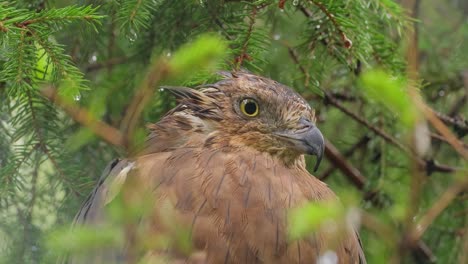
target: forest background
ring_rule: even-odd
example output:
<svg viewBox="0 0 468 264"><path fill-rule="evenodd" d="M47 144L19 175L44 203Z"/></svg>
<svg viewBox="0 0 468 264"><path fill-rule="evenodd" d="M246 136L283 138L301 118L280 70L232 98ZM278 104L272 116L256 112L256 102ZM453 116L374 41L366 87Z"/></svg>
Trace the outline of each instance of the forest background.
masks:
<svg viewBox="0 0 468 264"><path fill-rule="evenodd" d="M299 210L293 231L300 235L312 231L311 223L321 223L327 219L358 214L361 227L361 237L369 263L468 263L468 198L467 147L468 45L468 2L460 0L320 0L260 0L256 1L214 0L32 0L0 1L0 263L53 263L58 255L68 250L81 251L99 247L116 239L113 232L81 232L72 241L65 231L80 206L97 182L104 168L112 159L123 156L146 135L145 124L153 123L176 104L171 95L158 89L162 85L194 86L215 81L217 70L245 70L274 79L295 89L316 109L319 126L327 140L325 161L315 175L337 192L347 209L338 213L313 205Z"/></svg>

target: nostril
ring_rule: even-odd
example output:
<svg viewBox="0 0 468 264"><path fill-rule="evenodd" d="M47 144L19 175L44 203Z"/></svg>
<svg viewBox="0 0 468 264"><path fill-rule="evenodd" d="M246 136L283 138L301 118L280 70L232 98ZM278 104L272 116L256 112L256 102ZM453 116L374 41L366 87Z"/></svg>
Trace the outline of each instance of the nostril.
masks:
<svg viewBox="0 0 468 264"><path fill-rule="evenodd" d="M314 125L309 119L305 117L301 117L299 120L299 125L300 123L301 127L308 128L315 126Z"/></svg>

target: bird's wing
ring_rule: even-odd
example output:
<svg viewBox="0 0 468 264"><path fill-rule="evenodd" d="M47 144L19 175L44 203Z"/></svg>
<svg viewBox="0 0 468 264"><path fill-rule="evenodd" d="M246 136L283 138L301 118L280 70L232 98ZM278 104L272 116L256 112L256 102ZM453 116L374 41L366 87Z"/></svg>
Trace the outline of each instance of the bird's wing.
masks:
<svg viewBox="0 0 468 264"><path fill-rule="evenodd" d="M87 224L97 224L101 223L104 219L103 213L103 209L106 200L108 201L110 200L109 193L109 182L120 181L123 179L132 168L134 163L130 162L126 160L115 159L105 168L96 186L90 194L82 205L80 209L75 217L74 221L74 225Z"/></svg>
<svg viewBox="0 0 468 264"><path fill-rule="evenodd" d="M110 194L109 183L116 182L124 178L131 168L132 168L133 164L127 160L121 160L117 159L113 161L106 167L101 176L98 183L81 207L75 217L73 224L73 228L83 225L87 225L98 226L106 223L106 217L104 213L104 207L106 203L114 194ZM103 250L100 254L85 256L78 255L64 256L57 263L118 263L118 260L122 258L122 255L117 250Z"/></svg>

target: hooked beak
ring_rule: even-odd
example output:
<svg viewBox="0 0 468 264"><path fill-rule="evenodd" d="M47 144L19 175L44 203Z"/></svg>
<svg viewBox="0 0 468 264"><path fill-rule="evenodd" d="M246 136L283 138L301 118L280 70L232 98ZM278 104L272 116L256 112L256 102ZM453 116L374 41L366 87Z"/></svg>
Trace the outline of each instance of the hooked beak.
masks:
<svg viewBox="0 0 468 264"><path fill-rule="evenodd" d="M299 124L302 128L298 130L289 130L284 132L276 133L279 136L285 139L291 143L293 148L302 153L317 156L317 160L314 168L314 172L317 171L322 159L324 152L324 145L325 145L323 136L319 129L310 121L304 118L299 119Z"/></svg>

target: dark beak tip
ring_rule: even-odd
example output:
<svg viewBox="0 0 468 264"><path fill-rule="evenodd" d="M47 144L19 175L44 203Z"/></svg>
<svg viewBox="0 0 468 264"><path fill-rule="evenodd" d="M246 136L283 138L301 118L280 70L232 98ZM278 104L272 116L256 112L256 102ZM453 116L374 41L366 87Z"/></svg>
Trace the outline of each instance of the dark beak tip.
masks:
<svg viewBox="0 0 468 264"><path fill-rule="evenodd" d="M313 171L316 172L317 172L318 169L321 163L321 162L323 155L323 147L322 150L317 153L316 156L317 157L315 165Z"/></svg>
<svg viewBox="0 0 468 264"><path fill-rule="evenodd" d="M306 143L309 147L309 153L307 154L314 155L317 157L315 166L314 167L313 171L315 172L317 171L322 159L324 154L325 142L323 136L320 131L317 127L313 127L307 134L305 138Z"/></svg>

